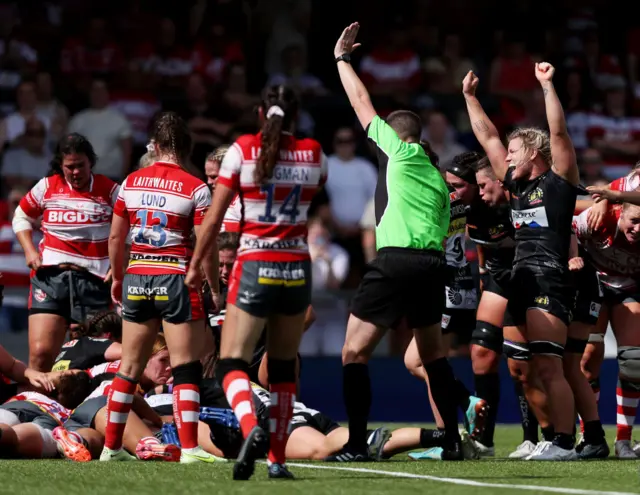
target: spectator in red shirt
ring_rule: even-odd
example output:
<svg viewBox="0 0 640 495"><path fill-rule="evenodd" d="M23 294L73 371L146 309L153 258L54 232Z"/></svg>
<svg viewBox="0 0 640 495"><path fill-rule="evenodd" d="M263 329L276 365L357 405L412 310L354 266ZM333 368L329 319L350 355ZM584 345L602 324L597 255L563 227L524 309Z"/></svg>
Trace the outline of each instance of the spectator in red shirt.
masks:
<svg viewBox="0 0 640 495"><path fill-rule="evenodd" d="M139 64L143 71L154 76L156 81L160 82L163 86L174 88L183 84L187 76L193 72L194 65L190 51L177 41L175 24L171 18L163 18L159 23L157 31L157 38L155 42L144 42L135 50L134 61Z"/></svg>
<svg viewBox="0 0 640 495"><path fill-rule="evenodd" d="M589 73L594 84L599 90L604 90L609 86L618 78L622 77L623 73L621 65L617 56L602 53L597 31L592 30L585 33L583 40L583 51L581 54L568 58L565 64L567 68L584 70Z"/></svg>
<svg viewBox="0 0 640 495"><path fill-rule="evenodd" d="M363 57L360 68L361 77L371 94L394 96L401 94L411 93L418 87L421 78L420 61L418 54L408 46L408 38L406 27L400 23L390 27L382 42L375 47L371 52Z"/></svg>
<svg viewBox="0 0 640 495"><path fill-rule="evenodd" d="M591 146L601 153L606 166L603 170L604 175L611 179L615 179L629 172L640 154L640 119L631 115L627 104L625 79L611 80L605 88L605 106L602 114L595 114L590 117L587 134Z"/></svg>
<svg viewBox="0 0 640 495"><path fill-rule="evenodd" d="M229 38L225 25L219 22L211 25L206 39L197 42L192 52L193 69L203 74L209 82L220 83L223 81L225 71L230 63L237 62L244 62L244 55L241 43Z"/></svg>
<svg viewBox="0 0 640 495"><path fill-rule="evenodd" d="M108 37L106 20L102 17L96 16L89 20L85 35L81 38L71 38L66 41L61 53L60 68L62 73L73 78L83 89L87 89L92 77L112 75L122 70L124 60L120 46Z"/></svg>
<svg viewBox="0 0 640 495"><path fill-rule="evenodd" d="M526 104L532 92L539 89L539 84L534 77L534 60L527 51L526 43L514 33L507 37L501 54L495 58L491 66L490 83L490 92L501 100L501 109L507 124L512 124L524 118Z"/></svg>

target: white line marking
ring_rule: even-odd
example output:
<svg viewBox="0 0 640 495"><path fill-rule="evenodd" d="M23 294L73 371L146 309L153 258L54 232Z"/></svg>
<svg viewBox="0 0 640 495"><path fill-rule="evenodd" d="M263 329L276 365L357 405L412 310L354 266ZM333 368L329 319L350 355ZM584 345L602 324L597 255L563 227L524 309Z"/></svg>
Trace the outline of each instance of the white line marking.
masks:
<svg viewBox="0 0 640 495"><path fill-rule="evenodd" d="M373 474L402 478L425 479L431 481L461 485L490 488L502 488L506 489L548 492L578 495L637 495L637 492L623 492L590 490L584 489L529 485L510 484L488 483L471 480L433 476L427 475L373 469L363 468L336 467L330 466L293 463L287 463L287 466L313 469L328 470L333 470Z"/></svg>

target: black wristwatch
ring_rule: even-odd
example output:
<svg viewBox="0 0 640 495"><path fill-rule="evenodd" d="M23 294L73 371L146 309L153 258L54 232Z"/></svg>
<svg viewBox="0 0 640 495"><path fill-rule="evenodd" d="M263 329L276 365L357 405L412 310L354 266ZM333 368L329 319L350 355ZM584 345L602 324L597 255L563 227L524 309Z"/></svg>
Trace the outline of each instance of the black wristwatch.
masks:
<svg viewBox="0 0 640 495"><path fill-rule="evenodd" d="M350 64L351 60L350 54L349 53L345 53L335 58L335 62L343 61Z"/></svg>

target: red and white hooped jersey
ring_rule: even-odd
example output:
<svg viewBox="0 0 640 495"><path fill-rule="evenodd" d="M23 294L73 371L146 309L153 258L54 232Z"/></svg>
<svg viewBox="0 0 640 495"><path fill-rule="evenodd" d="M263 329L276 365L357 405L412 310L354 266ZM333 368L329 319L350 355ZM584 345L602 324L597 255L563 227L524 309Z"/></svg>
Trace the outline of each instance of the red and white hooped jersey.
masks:
<svg viewBox="0 0 640 495"><path fill-rule="evenodd" d="M107 381L103 381L85 400L85 402L90 399L103 396L108 396L112 382L112 379Z"/></svg>
<svg viewBox="0 0 640 495"><path fill-rule="evenodd" d="M597 271L600 281L604 284L617 289L630 290L636 289L638 280L640 280L640 243L630 243L619 229L619 222L622 211L621 205L611 205L605 215L602 226L595 232L591 232L587 221L590 208L584 211L579 216L574 217L573 230L588 256L588 260Z"/></svg>
<svg viewBox="0 0 640 495"><path fill-rule="evenodd" d="M271 261L295 261L309 259L306 224L308 209L314 196L327 177L326 158L319 143L312 139L298 139L288 134L282 135L278 159L271 179L260 185L255 183L254 172L261 145L261 134L245 135L240 137L227 152L221 165L218 183L237 191L243 206L242 210L240 241L237 259Z"/></svg>
<svg viewBox="0 0 640 495"><path fill-rule="evenodd" d="M51 398L37 392L24 392L11 398L10 401L26 401L35 405L44 412L52 416L61 424L65 422L70 416L72 411L63 406Z"/></svg>
<svg viewBox="0 0 640 495"><path fill-rule="evenodd" d="M119 185L103 175L92 175L89 191L83 192L75 190L61 175L57 174L40 180L20 202L20 207L28 217L36 219L42 216L42 230L44 237L40 244L43 266L49 266L67 263L79 266L104 279L109 267L108 244L113 209L119 189Z"/></svg>
<svg viewBox="0 0 640 495"><path fill-rule="evenodd" d="M242 217L242 206L239 195L236 195L229 206L227 210L223 219L223 224L220 232L231 232L240 233L240 225Z"/></svg>
<svg viewBox="0 0 640 495"><path fill-rule="evenodd" d="M92 377L92 378L104 373L114 373L114 374L118 372L121 361L117 359L116 361L108 362L97 365L85 371Z"/></svg>
<svg viewBox="0 0 640 495"><path fill-rule="evenodd" d="M127 273L149 275L172 274L185 274L193 252L193 227L201 224L211 201L211 194L206 184L176 164L164 162L156 162L151 166L132 173L124 181L114 209L116 215L130 220L131 255Z"/></svg>
<svg viewBox="0 0 640 495"><path fill-rule="evenodd" d="M634 171L634 172L613 181L610 185L610 189L624 192L633 191L640 187L640 173Z"/></svg>

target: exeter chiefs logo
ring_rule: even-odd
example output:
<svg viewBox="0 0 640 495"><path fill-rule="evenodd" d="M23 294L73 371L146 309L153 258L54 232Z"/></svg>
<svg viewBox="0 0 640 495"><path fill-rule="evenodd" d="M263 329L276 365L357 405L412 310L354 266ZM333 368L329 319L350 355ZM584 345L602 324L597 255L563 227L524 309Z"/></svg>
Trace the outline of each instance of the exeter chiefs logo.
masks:
<svg viewBox="0 0 640 495"><path fill-rule="evenodd" d="M538 187L528 195L528 200L530 204L531 205L535 205L541 203L543 198L543 191Z"/></svg>
<svg viewBox="0 0 640 495"><path fill-rule="evenodd" d="M542 306L548 306L549 304L549 298L546 296L539 296L534 299L535 304Z"/></svg>

